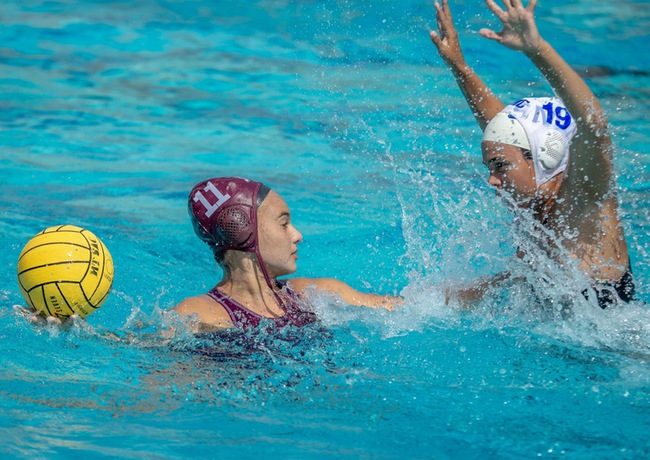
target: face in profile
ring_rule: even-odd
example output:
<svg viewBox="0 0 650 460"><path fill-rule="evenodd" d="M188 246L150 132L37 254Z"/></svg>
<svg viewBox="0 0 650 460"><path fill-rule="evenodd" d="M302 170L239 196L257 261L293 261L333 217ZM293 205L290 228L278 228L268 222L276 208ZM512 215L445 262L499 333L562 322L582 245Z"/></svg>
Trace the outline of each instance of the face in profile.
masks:
<svg viewBox="0 0 650 460"><path fill-rule="evenodd" d="M258 235L260 251L270 277L277 277L293 273L297 270L297 246L302 240L302 235L292 224L290 211L285 201L275 191L270 191L258 209Z"/></svg>
<svg viewBox="0 0 650 460"><path fill-rule="evenodd" d="M495 187L497 195L506 192L512 196L517 204L524 207L530 205L531 201L535 196L537 190L533 160L527 157L526 153L519 147L485 140L482 144L483 163L489 168L488 183Z"/></svg>

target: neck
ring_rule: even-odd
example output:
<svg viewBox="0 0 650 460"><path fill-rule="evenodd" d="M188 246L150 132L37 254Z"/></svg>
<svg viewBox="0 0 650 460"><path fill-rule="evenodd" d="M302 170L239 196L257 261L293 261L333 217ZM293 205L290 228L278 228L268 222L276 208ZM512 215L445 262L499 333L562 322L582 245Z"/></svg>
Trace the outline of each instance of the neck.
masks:
<svg viewBox="0 0 650 460"><path fill-rule="evenodd" d="M544 224L551 214L557 202L557 196L559 192L559 189L563 175L559 174L547 182L541 185L538 190L534 208L535 214L535 218Z"/></svg>
<svg viewBox="0 0 650 460"><path fill-rule="evenodd" d="M247 253L231 261L224 269L224 277L217 286L222 292L250 310L262 316L269 317L275 317L284 315L284 310L279 303L275 289L276 282L275 278L271 276L271 283L274 288L269 287L255 255L251 253Z"/></svg>
<svg viewBox="0 0 650 460"><path fill-rule="evenodd" d="M536 220L543 224L545 224L549 217L556 203L556 201L554 197L543 196L538 198L535 203L533 207L533 215Z"/></svg>

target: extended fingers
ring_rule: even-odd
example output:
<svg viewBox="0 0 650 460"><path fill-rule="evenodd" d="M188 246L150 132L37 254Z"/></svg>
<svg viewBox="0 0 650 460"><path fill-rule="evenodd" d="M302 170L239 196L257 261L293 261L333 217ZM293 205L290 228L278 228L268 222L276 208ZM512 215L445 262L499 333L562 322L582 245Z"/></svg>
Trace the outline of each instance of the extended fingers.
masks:
<svg viewBox="0 0 650 460"><path fill-rule="evenodd" d="M447 31L452 23L447 0L443 0L442 6L436 1L434 5L436 10L436 20L438 29L443 38L447 35Z"/></svg>
<svg viewBox="0 0 650 460"><path fill-rule="evenodd" d="M60 326L62 325L62 321L58 318L52 316L48 316L46 319L47 324L49 325L56 326Z"/></svg>
<svg viewBox="0 0 650 460"><path fill-rule="evenodd" d="M38 324L43 321L43 317L36 310L29 308L24 307L20 305L14 305L13 308L15 312L29 322L34 324Z"/></svg>
<svg viewBox="0 0 650 460"><path fill-rule="evenodd" d="M34 314L34 310L24 307L20 305L13 305L13 309L16 313L25 318L27 318Z"/></svg>
<svg viewBox="0 0 650 460"><path fill-rule="evenodd" d="M530 0L526 8L529 12L533 13L537 3L537 0Z"/></svg>
<svg viewBox="0 0 650 460"><path fill-rule="evenodd" d="M506 11L510 9L525 9L531 11L533 11L536 5L537 0L529 0L527 7L524 8L522 0L503 0L504 5L506 9ZM496 5L494 1L490 0L490 2Z"/></svg>
<svg viewBox="0 0 650 460"><path fill-rule="evenodd" d="M491 29L483 28L479 30L479 34L483 37L492 40L499 42L501 41L501 35Z"/></svg>
<svg viewBox="0 0 650 460"><path fill-rule="evenodd" d="M436 21L437 27L439 32L434 31L430 31L430 37L433 43L440 48L442 40L446 37L446 29L444 19L443 20L444 13L443 9L438 2L434 2L434 6L436 10Z"/></svg>
<svg viewBox="0 0 650 460"><path fill-rule="evenodd" d="M439 11L441 15L443 15L447 18L448 22L452 20L452 17L448 2L448 0L444 0L442 1L442 5L441 9L439 4L437 4L438 6L437 10Z"/></svg>
<svg viewBox="0 0 650 460"><path fill-rule="evenodd" d="M491 11L500 19L503 19L504 15L506 14L504 10L503 10L498 6L494 0L486 0L486 4ZM503 2L508 9L508 5L506 1Z"/></svg>
<svg viewBox="0 0 650 460"><path fill-rule="evenodd" d="M504 0L504 4L506 7L506 9L520 9L518 8L524 9L523 4L521 0Z"/></svg>
<svg viewBox="0 0 650 460"><path fill-rule="evenodd" d="M443 13L441 12L440 7L438 3L436 3L436 21L438 29L443 37L446 35L445 25L442 16Z"/></svg>
<svg viewBox="0 0 650 460"><path fill-rule="evenodd" d="M518 9L525 9L531 11L534 10L537 0L530 0L526 8L524 8L522 0L503 0L503 2L505 9L500 8L494 0L485 0L488 7L499 19L503 19L507 14L509 10Z"/></svg>
<svg viewBox="0 0 650 460"><path fill-rule="evenodd" d="M441 39L437 32L433 31L429 31L431 32L429 33L431 41L438 47L439 47L441 43Z"/></svg>

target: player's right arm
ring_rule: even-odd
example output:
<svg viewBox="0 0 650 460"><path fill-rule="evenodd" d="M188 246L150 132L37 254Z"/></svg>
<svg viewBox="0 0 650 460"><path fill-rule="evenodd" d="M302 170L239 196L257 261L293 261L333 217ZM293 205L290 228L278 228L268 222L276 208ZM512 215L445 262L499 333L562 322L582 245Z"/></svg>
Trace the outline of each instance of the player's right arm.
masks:
<svg viewBox="0 0 650 460"><path fill-rule="evenodd" d="M465 61L449 7L448 0L443 0L441 5L435 2L437 24L439 32L431 31L430 38L437 48L441 57L452 73L482 131L483 131L491 119L505 107L501 101L487 86L483 81Z"/></svg>

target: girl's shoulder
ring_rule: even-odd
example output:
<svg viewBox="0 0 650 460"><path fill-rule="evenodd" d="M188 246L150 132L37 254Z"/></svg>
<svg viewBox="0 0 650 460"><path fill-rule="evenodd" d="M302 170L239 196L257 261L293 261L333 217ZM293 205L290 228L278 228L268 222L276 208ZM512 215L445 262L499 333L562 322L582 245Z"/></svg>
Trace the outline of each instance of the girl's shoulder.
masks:
<svg viewBox="0 0 650 460"><path fill-rule="evenodd" d="M228 311L218 302L208 295L204 294L198 296L188 297L171 309L183 317L196 317L202 327L209 326L220 329L234 327Z"/></svg>

